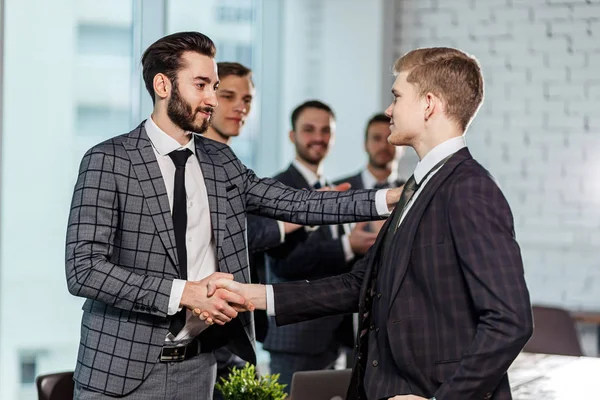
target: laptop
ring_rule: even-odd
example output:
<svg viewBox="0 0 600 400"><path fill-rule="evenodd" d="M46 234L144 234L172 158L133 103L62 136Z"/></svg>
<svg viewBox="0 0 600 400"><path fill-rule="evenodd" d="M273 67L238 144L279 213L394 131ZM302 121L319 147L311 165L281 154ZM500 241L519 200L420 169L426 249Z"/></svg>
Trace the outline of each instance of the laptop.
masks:
<svg viewBox="0 0 600 400"><path fill-rule="evenodd" d="M345 369L343 370L330 370L308 371L302 371L294 373L292 380L290 391L290 400L345 400L351 378L352 369Z"/></svg>

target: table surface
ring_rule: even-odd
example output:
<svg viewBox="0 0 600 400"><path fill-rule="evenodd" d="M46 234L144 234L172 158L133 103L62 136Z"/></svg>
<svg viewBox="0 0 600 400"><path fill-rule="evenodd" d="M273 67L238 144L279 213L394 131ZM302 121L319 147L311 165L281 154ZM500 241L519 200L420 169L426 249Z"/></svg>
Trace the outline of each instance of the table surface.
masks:
<svg viewBox="0 0 600 400"><path fill-rule="evenodd" d="M514 400L532 400L536 399L553 400L568 400L581 399L600 400L600 394L597 390L600 386L600 358L586 357L577 357L553 355L526 353L521 353L510 368L508 372Z"/></svg>

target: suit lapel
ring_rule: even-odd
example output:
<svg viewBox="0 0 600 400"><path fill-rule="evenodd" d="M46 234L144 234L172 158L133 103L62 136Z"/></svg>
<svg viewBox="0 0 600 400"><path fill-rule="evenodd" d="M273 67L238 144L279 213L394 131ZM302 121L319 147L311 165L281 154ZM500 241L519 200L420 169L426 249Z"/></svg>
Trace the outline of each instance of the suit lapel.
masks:
<svg viewBox="0 0 600 400"><path fill-rule="evenodd" d="M366 296L366 292L368 289L373 269L373 267L376 263L380 262L381 248L384 237L392 218L388 218L380 230L375 242L370 250L370 252L372 255L370 259L365 261L368 265L367 269L363 278L363 283L361 287L361 291L359 299L359 309L361 310L358 315L362 315L365 303Z"/></svg>
<svg viewBox="0 0 600 400"><path fill-rule="evenodd" d="M288 168L286 172L288 175L289 173L289 178L291 179L292 185L289 185L299 189L312 189L309 184L303 176L293 164L291 164Z"/></svg>
<svg viewBox="0 0 600 400"><path fill-rule="evenodd" d="M384 260L388 265L386 269L389 276L384 275L384 285L387 285L386 292L391 293L390 299L394 299L397 294L406 273L409 260L411 255L411 251L416 233L424 213L441 184L449 177L458 165L467 159L472 158L467 148L460 150L452 156L430 180L426 185L408 212L395 235L393 245L393 249L390 253L389 260ZM389 304L390 310L395 301L391 300Z"/></svg>
<svg viewBox="0 0 600 400"><path fill-rule="evenodd" d="M195 139L196 155L199 161L203 175L207 191L213 233L218 255L224 239L226 224L226 217L227 191L226 187L227 177L222 159L216 149L208 143L206 139L199 135L195 135Z"/></svg>
<svg viewBox="0 0 600 400"><path fill-rule="evenodd" d="M133 169L141 188L146 203L160 238L166 250L174 265L178 266L172 217L165 184L151 143L144 128L144 120L136 129L129 133L128 140L124 145L130 159Z"/></svg>

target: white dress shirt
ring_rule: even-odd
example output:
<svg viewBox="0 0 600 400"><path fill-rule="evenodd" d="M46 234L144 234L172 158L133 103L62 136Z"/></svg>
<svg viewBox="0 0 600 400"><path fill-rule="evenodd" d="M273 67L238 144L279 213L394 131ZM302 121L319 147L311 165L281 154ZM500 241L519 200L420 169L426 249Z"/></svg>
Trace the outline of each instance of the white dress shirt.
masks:
<svg viewBox="0 0 600 400"><path fill-rule="evenodd" d="M400 226L405 217L420 194L426 185L442 166L429 173L440 161L449 156L466 147L466 141L464 135L447 140L438 145L428 152L423 159L419 161L413 173L417 184L420 185L418 189L407 204L400 219L399 226ZM428 173L429 174L426 179L422 181Z"/></svg>
<svg viewBox="0 0 600 400"><path fill-rule="evenodd" d="M171 212L173 208L174 176L176 168L168 154L173 151L184 149L189 149L194 154L187 160L185 172L185 185L187 201L187 219L186 238L187 260L187 275L189 281L198 281L210 275L218 270L218 262L216 254L216 248L213 236L208 197L203 175L196 153L193 133L188 144L183 146L159 128L150 116L145 123L145 128L152 145L165 184ZM191 339L207 328L206 324L187 310L186 324L176 337L169 332L166 339L167 342L179 342ZM186 281L179 279L174 279L170 295L168 309L168 315L173 315L180 310L180 303Z"/></svg>
<svg viewBox="0 0 600 400"><path fill-rule="evenodd" d="M378 182L377 179L371 172L367 167L361 172L361 178L363 183L364 189L373 189ZM395 187L396 181L398 176L397 172L393 171L386 180L390 188L391 187Z"/></svg>

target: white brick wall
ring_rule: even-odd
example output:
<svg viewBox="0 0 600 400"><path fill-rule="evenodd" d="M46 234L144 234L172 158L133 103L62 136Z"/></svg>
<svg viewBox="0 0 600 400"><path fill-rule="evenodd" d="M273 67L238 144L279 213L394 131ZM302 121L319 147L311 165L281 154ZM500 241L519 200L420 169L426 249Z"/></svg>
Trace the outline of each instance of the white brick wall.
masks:
<svg viewBox="0 0 600 400"><path fill-rule="evenodd" d="M528 283L534 302L566 306L570 308L600 310L600 0L396 0L395 56L417 47L434 46L454 46L473 54L481 63L486 83L486 100L467 136L470 148L476 158L497 177L512 207L518 239L522 249Z"/></svg>

